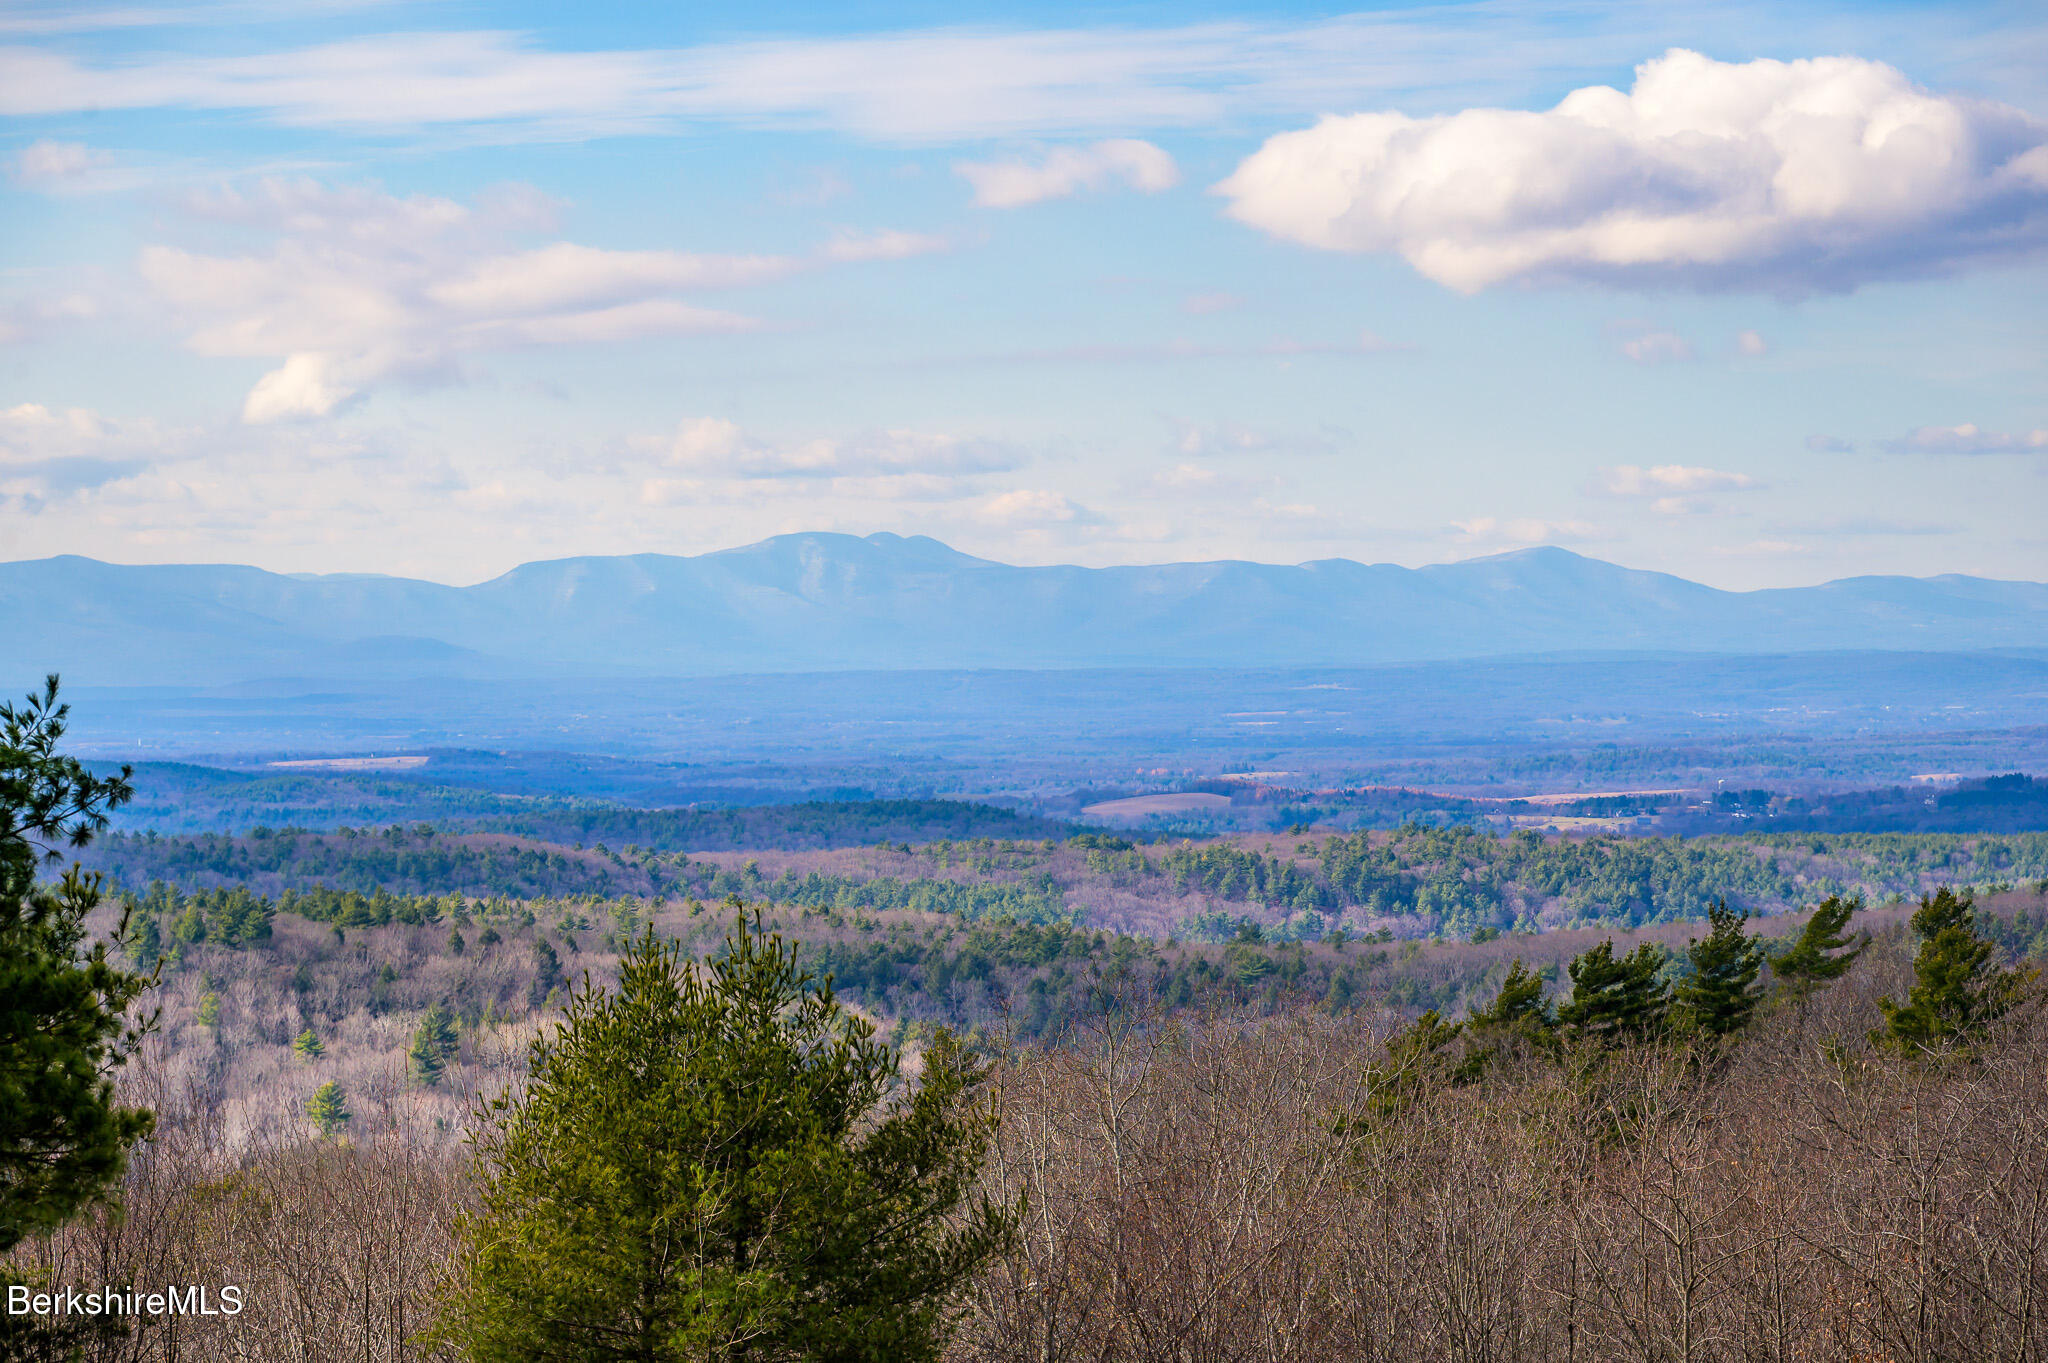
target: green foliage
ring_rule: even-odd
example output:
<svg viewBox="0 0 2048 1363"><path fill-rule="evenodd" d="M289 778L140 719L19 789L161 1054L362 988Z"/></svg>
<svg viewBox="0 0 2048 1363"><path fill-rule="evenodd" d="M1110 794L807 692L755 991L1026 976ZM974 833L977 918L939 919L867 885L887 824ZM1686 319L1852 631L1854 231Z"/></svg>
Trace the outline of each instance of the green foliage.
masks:
<svg viewBox="0 0 2048 1363"><path fill-rule="evenodd" d="M480 1209L465 1225L462 1288L443 1316L444 1339L470 1359L734 1359L913 1360L939 1357L948 1301L1013 1232L1009 1214L971 1193L992 1133L975 1099L985 1071L943 1032L930 1046L917 1090L902 1090L898 1055L798 964L795 952L743 915L706 971L693 971L649 930L622 962L616 993L586 989L572 996L562 1026L534 1043L527 1087L480 1112L475 1144L484 1179Z"/></svg>
<svg viewBox="0 0 2048 1363"><path fill-rule="evenodd" d="M117 1186L131 1146L152 1129L151 1113L117 1103L111 1074L129 1058L149 1023L128 1021L128 1014L155 978L119 968L107 942L87 943L85 919L101 902L101 878L72 870L54 887L34 883L39 863L57 860L59 846L82 847L106 825L107 813L130 798L126 778L96 779L74 759L57 754L69 708L58 704L55 676L22 707L0 704L0 1252L63 1223ZM128 926L125 915L114 936L124 942Z"/></svg>
<svg viewBox="0 0 2048 1363"><path fill-rule="evenodd" d="M1803 993L1842 977L1869 945L1869 934L1849 935L1846 930L1854 915L1864 908L1862 899L1832 895L1815 908L1790 948L1770 961L1772 974L1796 991Z"/></svg>
<svg viewBox="0 0 2048 1363"><path fill-rule="evenodd" d="M200 994L195 1015L199 1025L212 1029L217 1029L220 1015L220 996L216 991L208 989Z"/></svg>
<svg viewBox="0 0 2048 1363"><path fill-rule="evenodd" d="M408 1065L414 1081L424 1088L437 1085L447 1064L455 1055L459 1047L454 1015L440 1003L436 1002L429 1007L415 1032L413 1041L408 1053Z"/></svg>
<svg viewBox="0 0 2048 1363"><path fill-rule="evenodd" d="M1991 963L1997 946L1978 932L1972 894L1943 888L1931 896L1924 896L1910 923L1920 942L1914 962L1915 981L1903 1006L1888 997L1878 1000L1885 1026L1873 1032L1873 1041L1910 1054L1932 1053L1950 1045L1965 1045L1981 1037L1988 1026L2008 1010L2034 972L1995 968Z"/></svg>
<svg viewBox="0 0 2048 1363"><path fill-rule="evenodd" d="M537 938L534 943L532 953L534 976L529 992L529 1002L537 1007L543 1005L551 993L561 981L560 957L546 940Z"/></svg>
<svg viewBox="0 0 2048 1363"><path fill-rule="evenodd" d="M335 1081L327 1081L320 1086L308 1100L305 1110L321 1138L334 1136L352 1120L353 1114L348 1110L345 1093Z"/></svg>
<svg viewBox="0 0 2048 1363"><path fill-rule="evenodd" d="M1689 940L1686 957L1691 973L1675 990L1677 1004L1688 1027L1708 1037L1727 1037L1745 1027L1762 994L1757 981L1766 957L1756 938L1743 933L1748 917L1718 905L1710 912L1708 936Z"/></svg>
<svg viewBox="0 0 2048 1363"><path fill-rule="evenodd" d="M325 1049L315 1032L309 1027L301 1032L292 1042L292 1050L300 1059L309 1063L317 1061L324 1057Z"/></svg>
<svg viewBox="0 0 2048 1363"><path fill-rule="evenodd" d="M1660 975L1668 954L1656 944L1644 942L1623 958L1615 958L1611 938L1575 958L1567 969L1574 986L1570 998L1557 1010L1558 1025L1569 1035L1609 1046L1650 1039L1664 1030L1670 1004L1669 990Z"/></svg>
<svg viewBox="0 0 2048 1363"><path fill-rule="evenodd" d="M1476 1031L1516 1034L1532 1040L1548 1038L1557 1025L1546 997L1543 977L1526 968L1521 958L1513 961L1492 1003L1483 1009L1474 1006L1468 1010L1470 1025Z"/></svg>

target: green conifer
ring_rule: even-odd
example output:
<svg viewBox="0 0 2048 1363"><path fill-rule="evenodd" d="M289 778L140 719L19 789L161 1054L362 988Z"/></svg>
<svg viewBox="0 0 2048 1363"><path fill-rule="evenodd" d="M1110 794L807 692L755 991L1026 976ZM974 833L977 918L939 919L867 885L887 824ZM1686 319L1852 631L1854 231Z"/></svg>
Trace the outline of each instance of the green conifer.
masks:
<svg viewBox="0 0 2048 1363"><path fill-rule="evenodd" d="M649 931L623 959L615 992L588 987L571 995L562 1024L533 1043L527 1085L480 1111L474 1139L483 1180L480 1210L464 1223L461 1288L441 1318L441 1340L464 1358L788 1358L936 1360L943 1346L950 1302L1011 1235L1011 1216L973 1193L991 1126L975 1098L986 1071L943 1033L930 1044L916 1088L903 1088L897 1055L797 964L797 952L742 917L721 954L696 971Z"/></svg>
<svg viewBox="0 0 2048 1363"><path fill-rule="evenodd" d="M200 994L197 1005L196 1016L199 1025L209 1028L218 1028L220 1009L220 995L209 988Z"/></svg>
<svg viewBox="0 0 2048 1363"><path fill-rule="evenodd" d="M1865 907L1861 897L1830 896L1815 908L1791 948L1770 961L1772 974L1791 990L1802 995L1843 976L1869 945L1868 933L1849 935L1846 930L1854 915Z"/></svg>
<svg viewBox="0 0 2048 1363"><path fill-rule="evenodd" d="M1724 900L1709 910L1710 933L1703 939L1690 939L1686 954L1692 975L1676 989L1676 1000L1689 1027L1710 1037L1728 1037L1746 1025L1762 993L1757 983L1765 957L1757 938L1743 933L1749 915L1728 910Z"/></svg>
<svg viewBox="0 0 2048 1363"><path fill-rule="evenodd" d="M1614 958L1611 938L1573 959L1568 968L1574 991L1557 1012L1558 1025L1568 1034L1610 1046L1649 1039L1664 1030L1671 998L1660 974L1668 956L1663 948L1645 941L1625 957Z"/></svg>
<svg viewBox="0 0 2048 1363"><path fill-rule="evenodd" d="M1546 1037L1554 1030L1555 1020L1545 994L1544 982L1541 976L1527 969L1522 960L1516 958L1493 1001L1484 1009L1474 1006L1468 1008L1470 1025L1475 1030L1514 1033L1534 1039Z"/></svg>
<svg viewBox="0 0 2048 1363"><path fill-rule="evenodd" d="M328 1137L337 1133L352 1120L352 1113L348 1110L344 1091L333 1081L327 1081L308 1099L306 1110L320 1136Z"/></svg>
<svg viewBox="0 0 2048 1363"><path fill-rule="evenodd" d="M309 1063L317 1061L324 1057L324 1046L310 1027L301 1032L293 1041L292 1048L294 1052L300 1059Z"/></svg>
<svg viewBox="0 0 2048 1363"><path fill-rule="evenodd" d="M1910 923L1920 942L1914 963L1915 980L1903 1006L1888 997L1878 1000L1886 1024L1871 1034L1874 1042L1911 1054L1924 1054L1979 1039L1992 1021L2005 1014L2035 972L1992 967L1995 944L1978 933L1971 891L1958 894L1943 886L1933 896L1924 896Z"/></svg>

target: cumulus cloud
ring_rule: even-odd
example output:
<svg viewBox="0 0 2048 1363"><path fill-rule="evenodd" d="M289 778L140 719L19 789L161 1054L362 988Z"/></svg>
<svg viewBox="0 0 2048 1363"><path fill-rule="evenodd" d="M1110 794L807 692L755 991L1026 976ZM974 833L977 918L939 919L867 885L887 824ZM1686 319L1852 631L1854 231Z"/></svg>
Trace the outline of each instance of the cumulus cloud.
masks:
<svg viewBox="0 0 2048 1363"><path fill-rule="evenodd" d="M1603 496L1648 502L1652 511L1666 515L1688 514L1706 510L1710 505L1702 499L1710 493L1752 490L1760 485L1749 475L1703 467L1672 464L1656 466L1617 465L1600 470L1592 490Z"/></svg>
<svg viewBox="0 0 2048 1363"><path fill-rule="evenodd" d="M1469 544L1527 545L1580 541L1599 537L1599 529L1585 522L1576 520L1555 521L1536 518L1502 518L1482 516L1453 522L1450 527L1458 541Z"/></svg>
<svg viewBox="0 0 2048 1363"><path fill-rule="evenodd" d="M2010 433L1983 429L1971 422L1953 426L1922 426L1901 437L1881 442L1881 447L1889 453L1918 453L1942 455L1970 455L2048 452L2048 428Z"/></svg>
<svg viewBox="0 0 2048 1363"><path fill-rule="evenodd" d="M138 266L145 283L191 327L187 345L202 355L275 360L244 401L244 419L252 423L327 415L382 380L445 378L471 353L532 346L606 343L658 336L737 332L756 326L749 317L693 301L692 295L779 280L818 264L901 257L931 248L931 239L902 234L839 238L812 256L704 254L673 250L607 250L564 241L520 249L507 238L552 227L553 202L524 187L501 188L469 204L427 196L401 198L364 188L333 188L308 180L270 180L248 193L225 191L189 201L192 214L269 232L276 238L268 252L216 256L159 244L143 249Z"/></svg>
<svg viewBox="0 0 2048 1363"><path fill-rule="evenodd" d="M2041 246L2048 238L2048 125L2006 105L1926 92L1886 64L1849 57L1727 63L1675 49L1638 67L1634 88L1582 87L1544 113L1480 108L1426 119L1385 112L1328 117L1312 127L1272 137L1219 186L1233 217L1273 235L1325 250L1395 252L1433 281L1468 293L1513 280L1576 278L1623 284L1677 284L1707 289L1848 289L1869 280L1926 274Z"/></svg>
<svg viewBox="0 0 2048 1363"><path fill-rule="evenodd" d="M1768 341L1756 330L1745 330L1737 334L1735 343L1738 354L1749 357L1759 357L1768 353L1770 349Z"/></svg>
<svg viewBox="0 0 2048 1363"><path fill-rule="evenodd" d="M973 186L978 207L1012 208L1101 189L1120 183L1139 192L1156 193L1174 187L1181 178L1172 156L1155 145L1136 139L1111 139L1087 146L1056 148L1035 161L1017 159L992 162L961 162L954 169Z"/></svg>

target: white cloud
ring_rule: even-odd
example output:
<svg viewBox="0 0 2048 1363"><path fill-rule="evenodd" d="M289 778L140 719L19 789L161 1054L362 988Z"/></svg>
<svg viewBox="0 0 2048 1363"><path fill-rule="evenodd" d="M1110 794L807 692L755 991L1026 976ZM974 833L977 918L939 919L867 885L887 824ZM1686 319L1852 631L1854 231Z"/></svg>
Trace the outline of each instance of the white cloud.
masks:
<svg viewBox="0 0 2048 1363"><path fill-rule="evenodd" d="M1631 360L1644 365L1678 361L1689 361L1695 358L1694 349L1686 339L1677 333L1669 330L1646 330L1624 340L1620 346L1621 353Z"/></svg>
<svg viewBox="0 0 2048 1363"><path fill-rule="evenodd" d="M1172 157L1157 146L1135 139L1112 139L1084 147L1058 147L1036 161L961 162L954 169L973 186L978 207L1012 208L1105 188L1117 182L1144 193L1159 193L1178 184L1181 176Z"/></svg>
<svg viewBox="0 0 2048 1363"><path fill-rule="evenodd" d="M897 230L886 230L864 233L843 230L836 233L820 253L825 259L838 263L897 260L944 251L951 245L944 237Z"/></svg>
<svg viewBox="0 0 2048 1363"><path fill-rule="evenodd" d="M2041 246L2048 238L2048 125L2004 105L1922 91L1891 66L1850 57L1732 64L1676 49L1639 67L1631 92L1600 86L1577 89L1546 113L1481 108L1426 119L1385 112L1326 117L1312 128L1274 136L1219 186L1233 217L1279 237L1330 250L1396 252L1431 280L1467 293L1512 280L1571 277L1616 283L1791 291L1849 288L1867 280L1924 274Z"/></svg>
<svg viewBox="0 0 2048 1363"><path fill-rule="evenodd" d="M995 496L978 507L974 515L982 522L1015 530L1027 530L1100 524L1103 518L1099 514L1059 493L1034 489L1016 489Z"/></svg>
<svg viewBox="0 0 2048 1363"><path fill-rule="evenodd" d="M838 238L812 256L703 254L671 250L607 250L564 241L523 249L510 246L509 236L552 226L553 203L527 187L500 187L470 205L424 196L398 198L375 190L273 180L248 193L226 191L193 199L186 205L197 216L273 233L277 239L267 252L215 256L162 245L145 247L138 264L144 281L189 326L188 345L202 355L276 360L245 400L244 418L252 423L327 415L381 380L447 377L471 353L531 346L609 343L655 336L737 332L757 325L746 316L701 305L681 295L766 283L822 264L896 258L935 248L935 240L902 232Z"/></svg>
<svg viewBox="0 0 2048 1363"><path fill-rule="evenodd" d="M1459 542L1471 544L1529 545L1578 541L1600 537L1600 530L1586 522L1575 520L1556 521L1534 518L1502 518L1482 516L1452 522L1451 528Z"/></svg>
<svg viewBox="0 0 2048 1363"><path fill-rule="evenodd" d="M130 477L147 467L156 433L146 424L124 426L83 407L55 411L42 404L24 403L0 410L0 510L36 512L52 499L87 492Z"/></svg>
<svg viewBox="0 0 2048 1363"><path fill-rule="evenodd" d="M1599 495L1647 502L1652 511L1661 515L1688 515L1712 509L1704 497L1710 493L1753 490L1760 485L1748 475L1703 467L1672 464L1656 466L1617 465L1600 470L1591 490Z"/></svg>
<svg viewBox="0 0 2048 1363"><path fill-rule="evenodd" d="M1971 422L1953 426L1922 426L1901 437L1881 442L1882 448L1891 453L1916 453L1965 455L2048 452L2048 429L2011 433L1983 429Z"/></svg>
<svg viewBox="0 0 2048 1363"><path fill-rule="evenodd" d="M694 418L681 421L664 457L669 466L699 475L754 480L797 479L890 478L917 475L959 477L1011 470L1022 462L1019 452L999 442L903 429L873 431L846 437L822 437L778 442L750 434L724 418Z"/></svg>
<svg viewBox="0 0 2048 1363"><path fill-rule="evenodd" d="M27 188L49 190L75 184L111 161L109 156L82 143L43 139L32 143L18 153L10 167L12 178Z"/></svg>
<svg viewBox="0 0 2048 1363"><path fill-rule="evenodd" d="M1560 21L1546 14L1496 16L1485 51L1476 51L1465 22L1429 23L1401 9L1308 23L1215 22L1175 26L1042 29L959 27L831 37L731 41L677 49L547 51L529 34L495 31L388 33L299 48L209 58L178 55L93 62L30 46L0 47L0 114L33 116L99 110L168 108L242 111L288 125L388 130L457 125L538 137L666 131L712 120L752 127L837 129L879 141L928 144L1001 138L1121 135L1138 128L1214 126L1252 113L1297 116L1346 105L1377 91L1428 89L1558 58ZM1586 69L1604 69L1642 49L1627 23L1599 36L1574 21L1568 59Z"/></svg>
<svg viewBox="0 0 2048 1363"><path fill-rule="evenodd" d="M1856 448L1853 442L1831 435L1818 434L1805 437L1805 448L1811 452L1820 453L1852 453Z"/></svg>
<svg viewBox="0 0 2048 1363"><path fill-rule="evenodd" d="M1756 330L1745 330L1737 334L1735 344L1739 354L1749 357L1759 357L1768 353L1770 349L1768 341Z"/></svg>

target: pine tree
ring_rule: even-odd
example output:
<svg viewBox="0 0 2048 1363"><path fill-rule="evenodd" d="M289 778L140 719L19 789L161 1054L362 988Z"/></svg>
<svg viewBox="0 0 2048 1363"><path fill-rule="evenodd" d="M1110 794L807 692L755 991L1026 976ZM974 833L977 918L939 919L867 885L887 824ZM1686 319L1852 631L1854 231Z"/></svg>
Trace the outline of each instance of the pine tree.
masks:
<svg viewBox="0 0 2048 1363"><path fill-rule="evenodd" d="M1869 945L1868 933L1849 935L1845 930L1855 914L1865 908L1862 899L1830 896L1815 908L1791 947L1770 962L1772 975L1801 996L1843 976Z"/></svg>
<svg viewBox="0 0 2048 1363"><path fill-rule="evenodd" d="M306 1028L293 1040L292 1049L299 1058L309 1063L317 1061L324 1057L324 1046L311 1028Z"/></svg>
<svg viewBox="0 0 2048 1363"><path fill-rule="evenodd" d="M1910 923L1920 942L1914 963L1915 981L1904 1006L1887 997L1878 1000L1886 1024L1872 1033L1873 1041L1910 1054L1924 1054L1980 1038L1991 1023L2005 1013L2035 972L1991 967L1995 944L1978 934L1972 893L1957 894L1943 886L1932 896L1924 896Z"/></svg>
<svg viewBox="0 0 2048 1363"><path fill-rule="evenodd" d="M1554 1029L1555 1020L1545 994L1544 982L1541 976L1528 969L1518 957L1513 963L1492 1003L1483 1009L1474 1006L1467 1009L1472 1029L1519 1034L1535 1039L1548 1036Z"/></svg>
<svg viewBox="0 0 2048 1363"><path fill-rule="evenodd" d="M561 975L559 957L551 945L543 938L536 938L532 954L535 974L529 988L529 1003L536 1007L543 1006L549 995L560 981Z"/></svg>
<svg viewBox="0 0 2048 1363"><path fill-rule="evenodd" d="M480 1211L463 1223L462 1285L442 1316L441 1341L470 1360L579 1359L937 1359L944 1340L948 1303L1011 1235L1012 1217L972 1193L991 1127L975 1098L986 1070L943 1033L930 1044L917 1087L904 1089L897 1054L798 965L796 952L743 915L720 954L695 971L649 930L623 959L615 992L587 986L571 995L562 1024L533 1043L526 1087L480 1110L474 1140L483 1182Z"/></svg>
<svg viewBox="0 0 2048 1363"><path fill-rule="evenodd" d="M1746 1025L1762 993L1757 982L1765 957L1757 938L1743 933L1749 915L1728 910L1724 900L1709 910L1710 933L1703 939L1690 939L1686 954L1692 973L1676 990L1676 1000L1688 1024L1698 1032L1715 1038L1730 1036Z"/></svg>
<svg viewBox="0 0 2048 1363"><path fill-rule="evenodd" d="M352 1120L352 1113L348 1110L344 1091L333 1081L326 1081L309 1099L305 1108L319 1135L323 1138L333 1136Z"/></svg>
<svg viewBox="0 0 2048 1363"><path fill-rule="evenodd" d="M415 1080L423 1086L431 1087L437 1084L447 1064L458 1050L459 1041L452 1014L438 1002L429 1007L418 1028L408 1057Z"/></svg>
<svg viewBox="0 0 2048 1363"><path fill-rule="evenodd" d="M209 988L200 994L197 1005L196 1018L199 1025L212 1029L218 1028L220 1012L220 995Z"/></svg>
<svg viewBox="0 0 2048 1363"><path fill-rule="evenodd" d="M429 1088L438 1085L444 1068L444 1062L438 1050L433 1045L423 1029L415 1030L413 1042L408 1052L408 1069L414 1083Z"/></svg>
<svg viewBox="0 0 2048 1363"><path fill-rule="evenodd" d="M35 883L39 866L58 859L61 846L82 847L107 826L109 812L131 798L127 768L116 778L95 778L78 760L57 753L69 708L58 703L56 676L22 708L0 704L0 1254L32 1235L53 1229L118 1187L130 1148L152 1129L152 1114L118 1103L112 1073L130 1057L150 1023L129 1020L130 1009L154 983L154 976L122 970L106 941L90 945L85 920L101 903L101 878L72 869L55 887ZM124 944L129 925L125 914L113 936Z"/></svg>
<svg viewBox="0 0 2048 1363"><path fill-rule="evenodd" d="M451 927L447 941L448 948L451 955L459 957L466 953L467 943L459 928Z"/></svg>
<svg viewBox="0 0 2048 1363"><path fill-rule="evenodd" d="M1574 991L1557 1012L1558 1025L1569 1034L1611 1046L1625 1042L1646 1040L1660 1033L1666 1022L1671 997L1659 974L1668 956L1662 948L1646 941L1625 957L1615 959L1611 938L1573 959L1568 968Z"/></svg>

